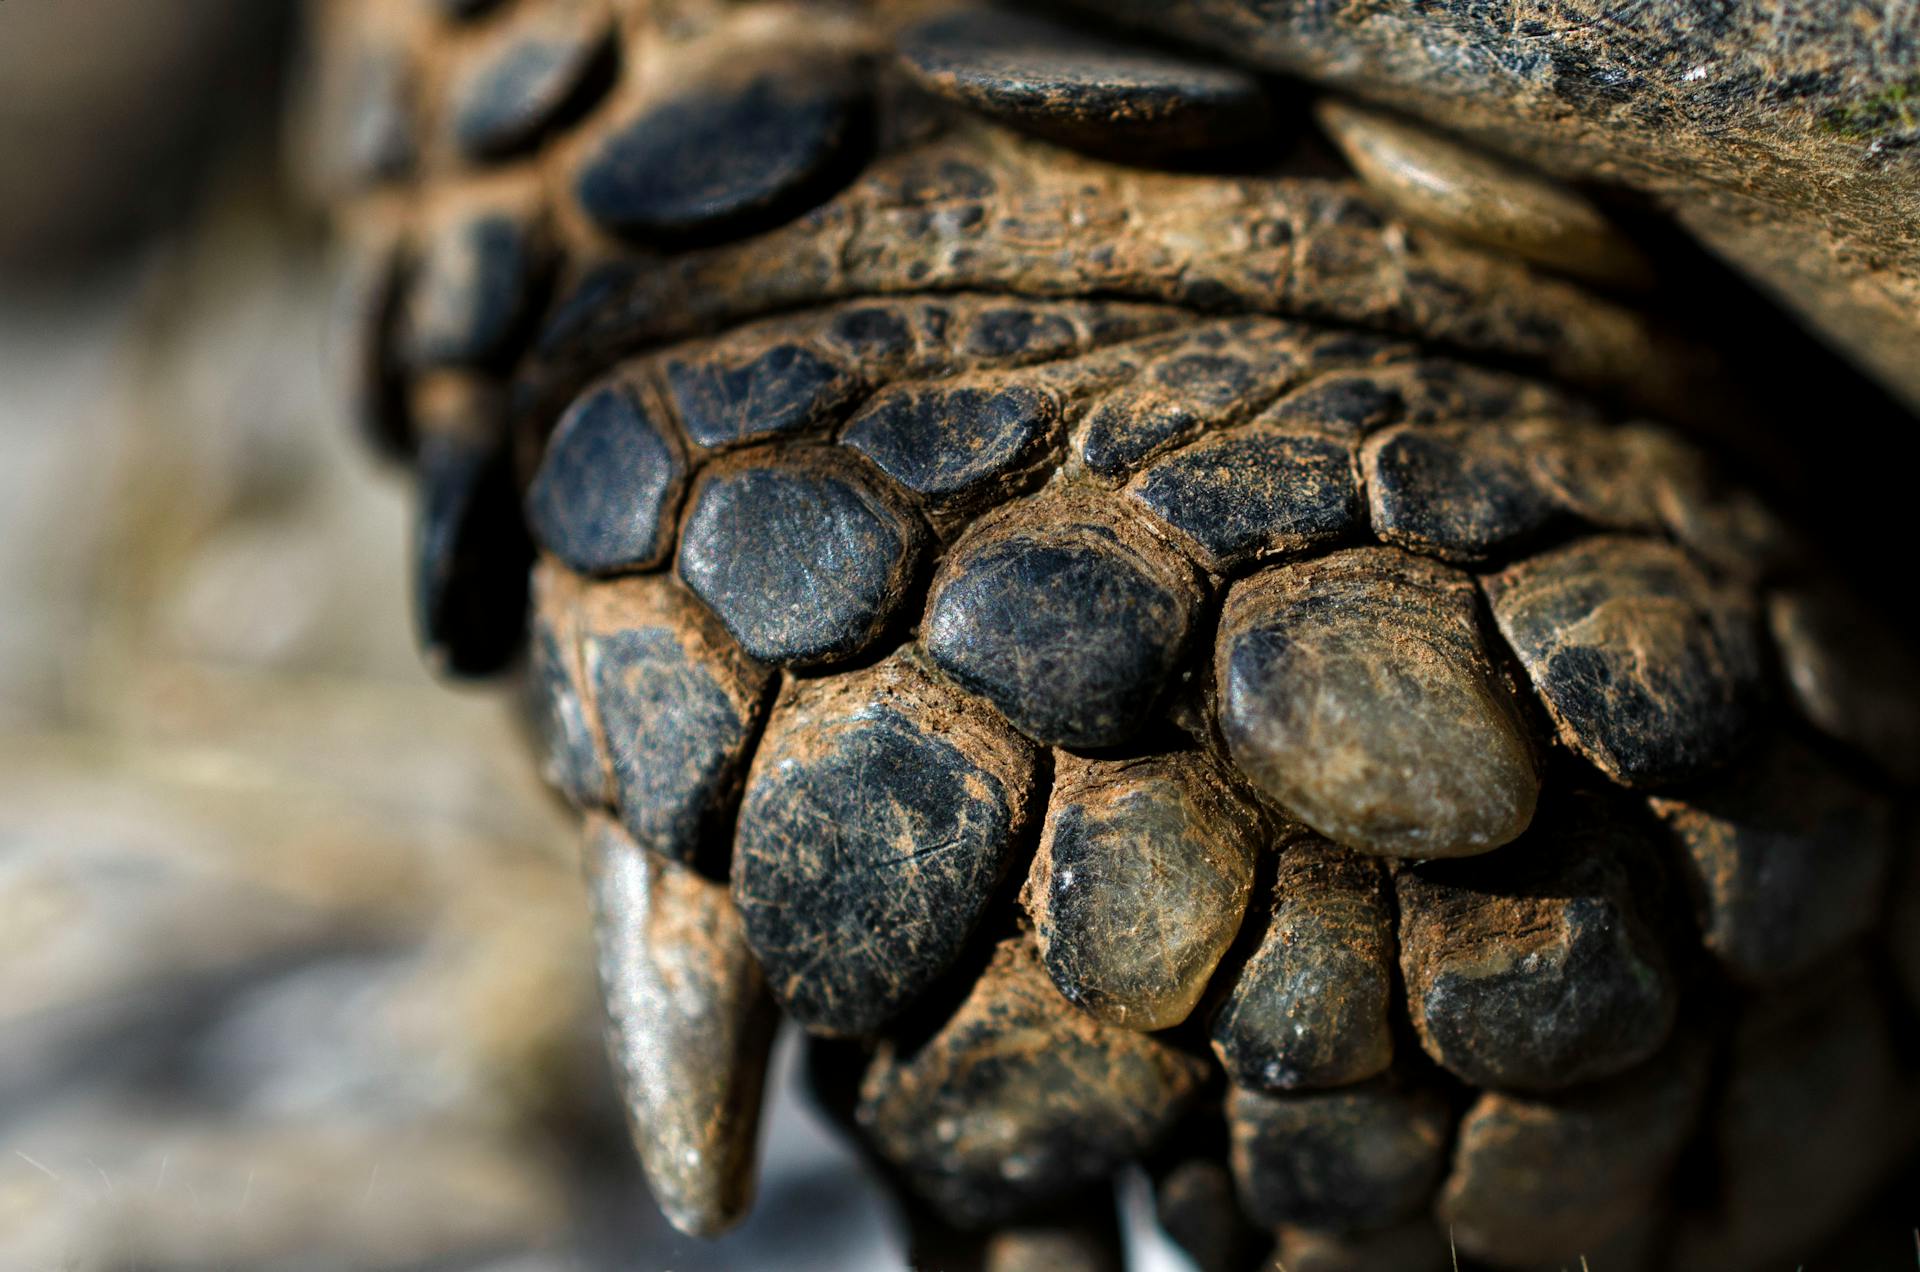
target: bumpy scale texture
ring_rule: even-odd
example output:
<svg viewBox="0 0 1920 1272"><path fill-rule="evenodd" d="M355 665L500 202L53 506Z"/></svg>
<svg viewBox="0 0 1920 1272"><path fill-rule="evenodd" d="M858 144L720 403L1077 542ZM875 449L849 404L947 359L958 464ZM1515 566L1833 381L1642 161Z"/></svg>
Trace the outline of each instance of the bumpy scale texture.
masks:
<svg viewBox="0 0 1920 1272"><path fill-rule="evenodd" d="M417 474L419 628L436 664L462 675L520 665L548 777L583 812L614 1053L648 1179L675 1224L708 1233L738 1218L750 1193L755 1117L775 1006L841 1056L840 1109L920 1215L990 1230L994 1266L1116 1266L1112 1211L1087 1200L1130 1161L1148 1166L1162 1222L1205 1268L1443 1269L1450 1252L1499 1268L1792 1267L1915 1140L1914 1083L1891 1046L1920 998L1920 880L1901 803L1920 766L1914 656L1701 451L1638 411L1697 417L1718 391L1693 345L1633 305L1640 255L1582 196L1458 141L1334 100L1319 113L1356 177L1305 151L1275 83L1230 65L1049 20L894 3L338 0L323 11L321 176L346 206L342 362L368 436Z"/></svg>

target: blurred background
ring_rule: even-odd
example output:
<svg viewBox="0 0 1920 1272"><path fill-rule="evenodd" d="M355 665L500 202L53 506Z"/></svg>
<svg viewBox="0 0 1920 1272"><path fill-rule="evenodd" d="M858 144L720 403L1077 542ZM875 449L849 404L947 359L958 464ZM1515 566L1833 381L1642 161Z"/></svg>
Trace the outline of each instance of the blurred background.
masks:
<svg viewBox="0 0 1920 1272"><path fill-rule="evenodd" d="M298 11L280 0L0 0L0 1269L179 1269L860 1268L897 1263L894 1221L856 1162L793 1091L791 1045L774 1098L758 1208L742 1231L713 1244L676 1237L656 1214L633 1165L605 1071L570 825L535 777L505 695L435 685L415 662L404 601L407 492L362 452L331 403L327 316L332 303L323 227L290 189L282 105L298 74Z"/></svg>

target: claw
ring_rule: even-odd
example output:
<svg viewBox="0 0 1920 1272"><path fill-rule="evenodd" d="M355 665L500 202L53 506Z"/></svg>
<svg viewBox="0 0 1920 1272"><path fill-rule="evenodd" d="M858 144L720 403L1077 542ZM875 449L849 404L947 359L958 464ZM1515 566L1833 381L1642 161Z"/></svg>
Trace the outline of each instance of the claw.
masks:
<svg viewBox="0 0 1920 1272"><path fill-rule="evenodd" d="M585 854L607 1018L608 1044L641 1163L656 1201L674 1228L693 1236L714 1236L741 1220L751 1204L762 1092L777 1015L725 887L638 846L615 821L595 813L587 821Z"/></svg>

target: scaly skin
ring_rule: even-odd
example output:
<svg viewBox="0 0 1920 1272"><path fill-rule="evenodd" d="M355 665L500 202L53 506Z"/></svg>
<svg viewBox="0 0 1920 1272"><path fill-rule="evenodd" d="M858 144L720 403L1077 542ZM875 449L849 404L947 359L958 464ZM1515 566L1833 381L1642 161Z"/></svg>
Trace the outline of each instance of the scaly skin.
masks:
<svg viewBox="0 0 1920 1272"><path fill-rule="evenodd" d="M1253 76L1024 19L926 16L921 7L526 0L467 6L342 1L324 9L335 195L350 252L347 349L371 435L412 463L422 490L419 616L430 658L457 674L508 666L531 610L529 682L549 776L586 819L612 1037L648 1178L673 1222L710 1233L743 1213L772 1003L861 1069L829 1099L925 1215L999 1233L986 1258L1109 1260L1111 1225L1062 1217L1130 1160L1151 1165L1167 1227L1211 1266L1236 1266L1272 1238L1286 1267L1414 1267L1459 1250L1494 1266L1731 1267L1796 1255L1848 1214L1914 1139L1914 1094L1889 1045L1910 1010L1873 966L1913 967L1912 931L1879 922L1888 883L1914 877L1897 821L1920 756L1914 670L1901 642L1851 618L1818 554L1682 435L1631 412L1707 420L1729 401L1711 356L1631 299L1647 259L1582 198L1541 177L1336 102L1319 113L1370 185L1343 174ZM1669 1187L1680 1161L1715 1163L1714 1189Z"/></svg>

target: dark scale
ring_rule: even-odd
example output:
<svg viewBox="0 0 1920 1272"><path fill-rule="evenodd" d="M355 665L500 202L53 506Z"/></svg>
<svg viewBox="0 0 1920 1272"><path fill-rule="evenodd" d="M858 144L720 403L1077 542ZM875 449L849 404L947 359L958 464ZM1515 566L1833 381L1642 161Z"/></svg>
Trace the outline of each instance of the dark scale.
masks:
<svg viewBox="0 0 1920 1272"><path fill-rule="evenodd" d="M1422 858L1483 853L1517 837L1532 818L1538 787L1530 739L1513 698L1487 658L1471 580L1443 566L1390 549L1356 549L1263 572L1235 585L1225 602L1214 666L1221 732L1236 763L1253 783L1327 838L1368 852Z"/></svg>
<svg viewBox="0 0 1920 1272"><path fill-rule="evenodd" d="M1130 495L1195 546L1197 560L1210 571L1222 574L1256 558L1303 552L1348 538L1362 526L1362 509L1351 444L1325 436L1292 432L1259 423L1230 433L1210 435L1152 465L1129 485Z"/></svg>
<svg viewBox="0 0 1920 1272"><path fill-rule="evenodd" d="M426 243L412 276L405 312L405 333L410 360L422 365L473 365L495 362L512 353L514 341L524 332L539 270L536 245L529 227L507 212L484 212L447 224Z"/></svg>
<svg viewBox="0 0 1920 1272"><path fill-rule="evenodd" d="M1871 1188L1911 1147L1911 1123L1912 1079L1896 1061L1884 1006L1869 975L1858 963L1844 963L1788 992L1750 1002L1735 1029L1726 1072L1707 1128L1720 1174L1721 1211L1692 1217L1674 1246L1673 1268L1744 1269L1766 1266L1782 1251L1808 1250L1856 1211Z"/></svg>
<svg viewBox="0 0 1920 1272"><path fill-rule="evenodd" d="M805 450L774 457L751 452L732 463L707 469L695 489L679 551L678 570L688 587L713 610L750 655L764 662L806 667L856 655L876 638L902 600L925 534L917 517L832 451Z"/></svg>
<svg viewBox="0 0 1920 1272"><path fill-rule="evenodd" d="M1451 1171L1438 1199L1437 1212L1463 1253L1503 1267L1569 1267L1642 1242L1664 1211L1676 1164L1701 1115L1708 1075L1709 1047L1692 1037L1679 1040L1653 1061L1619 1078L1544 1097L1484 1092L1469 1109L1458 1130ZM1591 1266L1638 1266L1642 1260L1622 1258Z"/></svg>
<svg viewBox="0 0 1920 1272"><path fill-rule="evenodd" d="M613 806L607 756L581 658L579 627L579 578L543 559L533 571L529 690L533 720L547 780L579 809Z"/></svg>
<svg viewBox="0 0 1920 1272"><path fill-rule="evenodd" d="M1334 846L1304 830L1287 839L1280 852L1271 897L1259 901L1271 910L1258 946L1238 972L1211 1025L1212 1046L1231 1080L1242 1087L1274 1090L1340 1086L1384 1073L1394 1056L1391 1023L1394 971L1393 919L1380 863Z"/></svg>
<svg viewBox="0 0 1920 1272"><path fill-rule="evenodd" d="M452 81L448 110L453 139L464 155L477 160L497 159L533 149L548 132L585 113L612 83L612 63L617 56L612 32L599 24L584 23L573 13L537 11L533 25L508 29Z"/></svg>
<svg viewBox="0 0 1920 1272"><path fill-rule="evenodd" d="M1216 63L1196 61L1150 45L1130 45L1035 18L1001 11L971 11L932 19L904 35L899 46L906 64L927 86L996 120L1059 143L1139 162L1219 151L1250 142L1266 131L1271 119L1264 91L1254 77Z"/></svg>
<svg viewBox="0 0 1920 1272"><path fill-rule="evenodd" d="M1204 1080L1205 1063L1148 1034L1099 1023L1064 1002L1041 970L1029 939L1017 936L998 945L991 963L960 1006L932 1038L912 1051L884 1043L861 1083L856 1119L874 1148L950 1221L971 1225L1003 1221L1095 1182L1150 1150L1173 1131Z"/></svg>
<svg viewBox="0 0 1920 1272"><path fill-rule="evenodd" d="M1095 497L1072 494L1021 501L978 522L953 550L936 580L923 624L923 639L934 662L965 685L993 701L1023 731L1041 743L1092 748L1120 743L1137 731L1157 703L1185 644L1199 598L1191 572Z"/></svg>
<svg viewBox="0 0 1920 1272"><path fill-rule="evenodd" d="M1747 737L1762 687L1756 609L1746 594L1715 583L1677 547L1651 540L1604 537L1582 541L1524 562L1484 581L1495 619L1553 717L1563 741L1614 779L1634 786L1689 778L1729 759Z"/></svg>
<svg viewBox="0 0 1920 1272"><path fill-rule="evenodd" d="M960 955L1015 852L1026 817L1034 760L1032 748L999 721L903 653L865 671L831 679L792 681L776 706L747 784L734 851L732 886L751 943L776 995L793 1017L816 1032L839 1035L871 1033L917 999Z"/></svg>
<svg viewBox="0 0 1920 1272"><path fill-rule="evenodd" d="M585 392L566 412L549 441L526 497L527 518L536 541L576 571L593 574L656 567L672 552L675 518L687 479L688 465L681 446L643 390L617 377Z"/></svg>
<svg viewBox="0 0 1920 1272"><path fill-rule="evenodd" d="M902 361L915 349L914 331L904 312L905 306L890 304L869 304L843 310L832 321L827 338L832 345L847 352L863 364Z"/></svg>
<svg viewBox="0 0 1920 1272"><path fill-rule="evenodd" d="M1183 1128L1166 1160L1152 1164L1155 1218L1161 1228L1192 1261L1198 1272L1244 1272L1258 1263L1258 1256L1270 1243L1270 1237L1250 1223L1241 1210L1222 1143L1200 1140L1190 1128Z"/></svg>
<svg viewBox="0 0 1920 1272"><path fill-rule="evenodd" d="M1293 374L1294 356L1287 342L1289 328L1267 322L1241 322L1204 328L1166 353L1152 358L1144 377L1113 392L1092 409L1077 442L1080 458L1094 475L1107 480L1121 480L1158 453L1205 428L1230 423L1256 409Z"/></svg>
<svg viewBox="0 0 1920 1272"><path fill-rule="evenodd" d="M1475 563L1512 551L1550 528L1561 512L1553 498L1535 479L1526 435L1497 424L1402 425L1370 438L1362 452L1372 523L1378 537L1406 549L1452 561Z"/></svg>
<svg viewBox="0 0 1920 1272"><path fill-rule="evenodd" d="M1286 1224L1345 1231L1387 1228L1425 1211L1444 1169L1451 1120L1445 1100L1433 1091L1382 1077L1364 1083L1325 1092L1270 1094L1236 1087L1230 1090L1227 1107L1232 1141L1232 1166L1243 1207L1255 1222L1270 1228Z"/></svg>
<svg viewBox="0 0 1920 1272"><path fill-rule="evenodd" d="M1800 588L1779 590L1768 600L1767 622L1793 702L1804 718L1824 732L1846 743L1905 785L1920 782L1920 701L1920 659L1882 619L1836 590Z"/></svg>
<svg viewBox="0 0 1920 1272"><path fill-rule="evenodd" d="M964 352L985 362L1031 362L1065 355L1078 349L1079 336L1072 322L1064 313L1027 305L1004 305L983 309L974 315L965 338Z"/></svg>
<svg viewBox="0 0 1920 1272"><path fill-rule="evenodd" d="M1044 457L1059 431L1062 410L1054 395L1009 380L957 385L904 386L881 393L850 422L840 440L861 453L902 486L925 498L936 511L962 510L1005 486Z"/></svg>
<svg viewBox="0 0 1920 1272"><path fill-rule="evenodd" d="M1191 754L1116 762L1090 761L1063 754L1056 760L1054 785L1043 834L1023 896L1048 975L1067 999L1100 1020L1146 1031L1176 1026L1194 1010L1217 964L1239 929L1251 888L1259 827L1246 807L1202 758Z"/></svg>
<svg viewBox="0 0 1920 1272"><path fill-rule="evenodd" d="M1279 424L1355 438L1401 419L1407 409L1401 390L1384 378L1362 371L1348 371L1319 377L1275 402L1270 417Z"/></svg>
<svg viewBox="0 0 1920 1272"><path fill-rule="evenodd" d="M832 420L861 388L859 377L851 369L805 345L783 341L760 351L736 355L724 343L693 355L669 357L663 373L670 398L685 432L699 446L715 448L820 428Z"/></svg>
<svg viewBox="0 0 1920 1272"><path fill-rule="evenodd" d="M1892 804L1857 783L1805 745L1781 737L1761 747L1739 770L1649 801L1679 843L1681 869L1693 897L1704 944L1734 978L1764 984L1800 972L1864 934L1873 923L1895 849Z"/></svg>
<svg viewBox="0 0 1920 1272"><path fill-rule="evenodd" d="M1662 885L1648 831L1597 796L1570 801L1507 851L1469 860L1421 863L1397 874L1400 958L1411 1015L1425 1050L1440 1065L1473 1085L1519 1091L1553 1090L1620 1073L1655 1053L1669 1035L1677 1010L1677 992L1662 939Z"/></svg>
<svg viewBox="0 0 1920 1272"><path fill-rule="evenodd" d="M430 666L453 676L481 676L503 669L519 649L524 626L531 552L519 514L511 467L503 444L498 439L435 431L422 438L414 468L418 493L415 525L413 598L416 633Z"/></svg>
<svg viewBox="0 0 1920 1272"><path fill-rule="evenodd" d="M646 849L680 861L713 868L724 861L726 820L771 690L771 672L749 660L711 617L667 576L653 576L583 585L577 600L582 669L611 766L615 801L629 833Z"/></svg>
<svg viewBox="0 0 1920 1272"><path fill-rule="evenodd" d="M852 72L815 65L758 73L732 86L696 89L651 106L601 139L588 155L575 180L575 192L587 214L604 229L633 239L670 242L739 236L786 219L833 193L866 143L867 111L863 88L851 81Z"/></svg>

